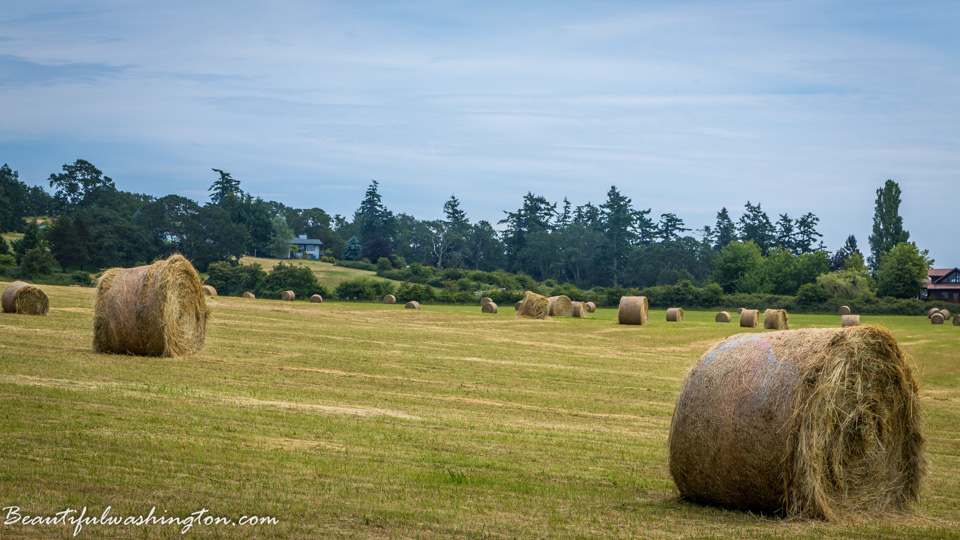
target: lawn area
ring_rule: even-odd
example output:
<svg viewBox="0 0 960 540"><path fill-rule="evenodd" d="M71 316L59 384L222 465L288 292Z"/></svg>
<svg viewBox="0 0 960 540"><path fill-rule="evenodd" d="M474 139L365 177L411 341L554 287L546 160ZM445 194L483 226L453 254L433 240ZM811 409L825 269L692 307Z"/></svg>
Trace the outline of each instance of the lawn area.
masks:
<svg viewBox="0 0 960 540"><path fill-rule="evenodd" d="M259 263L263 269L269 271L280 262L298 264L309 267L315 274L320 284L332 290L341 282L362 277L366 277L376 280L393 282L395 286L399 286L400 282L376 276L376 272L337 266L331 263L312 260L284 260L245 256L239 261L243 264Z"/></svg>
<svg viewBox="0 0 960 540"><path fill-rule="evenodd" d="M712 312L687 311L684 323L666 323L663 310L653 310L647 327L617 326L615 309L599 309L587 319L518 320L510 308L489 316L475 306L426 306L419 311L373 303L327 302L320 304L220 297L208 299L213 311L205 349L196 357L173 359L94 354L91 349L93 288L47 287L51 308L48 317L0 315L0 507L19 506L23 514L49 517L65 509L86 507L91 515L136 516L150 512L185 517L199 510L234 519L244 515L272 516L280 522L256 527L197 524L183 537L178 526L85 526L79 537L195 538L220 537L334 538L341 537L485 538L600 537L957 537L960 523L960 326L932 326L925 317L863 316L862 322L886 325L910 355L920 380L930 467L917 515L846 524L794 521L679 502L667 466L666 438L680 382L686 371L713 343L741 331L736 323L714 324ZM72 528L54 525L2 525L0 538L72 537ZM839 316L791 315L791 328L839 326ZM360 272L320 263L314 271L355 276ZM265 269L277 261L262 259Z"/></svg>

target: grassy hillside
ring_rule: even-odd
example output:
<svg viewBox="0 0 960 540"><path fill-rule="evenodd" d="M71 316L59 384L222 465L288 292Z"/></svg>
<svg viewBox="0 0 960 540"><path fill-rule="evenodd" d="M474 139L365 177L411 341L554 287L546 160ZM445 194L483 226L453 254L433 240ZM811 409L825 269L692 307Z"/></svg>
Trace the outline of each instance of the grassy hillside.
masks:
<svg viewBox="0 0 960 540"><path fill-rule="evenodd" d="M226 536L480 538L603 537L952 537L960 525L960 326L931 326L924 317L863 317L864 322L886 324L910 354L921 382L930 469L918 515L844 525L792 521L677 502L665 459L667 433L681 378L694 361L716 341L741 331L735 324L715 324L712 313L688 311L684 324L667 324L662 310L652 312L648 327L615 325L615 310L600 310L587 319L517 320L510 309L484 316L477 307L427 306L420 312L376 304L283 302L220 297L210 299L213 313L203 354L182 360L94 354L90 349L93 289L48 286L52 309L46 318L0 314L0 503L19 506L26 515L46 515L86 505L97 516L109 505L113 516L145 515L151 509L183 517L204 508L214 517L273 516L280 523L252 528L194 525L190 538ZM176 526L112 527L89 525L82 536L181 537ZM73 531L63 527L0 524L0 537L70 537ZM837 316L799 315L791 318L791 327L838 326Z"/></svg>
<svg viewBox="0 0 960 540"><path fill-rule="evenodd" d="M376 280L393 282L396 286L400 284L398 281L377 277L375 272L336 266L331 263L309 260L292 260L294 261L245 256L240 261L244 264L259 263L264 269L269 271L280 262L298 264L309 267L313 271L321 285L325 286L332 290L341 282L361 277L368 277Z"/></svg>

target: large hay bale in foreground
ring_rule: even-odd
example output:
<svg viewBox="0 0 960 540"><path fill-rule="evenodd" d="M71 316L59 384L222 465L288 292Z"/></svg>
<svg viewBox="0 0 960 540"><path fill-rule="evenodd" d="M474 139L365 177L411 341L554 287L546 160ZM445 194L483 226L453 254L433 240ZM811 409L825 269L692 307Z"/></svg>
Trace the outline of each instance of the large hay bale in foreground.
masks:
<svg viewBox="0 0 960 540"><path fill-rule="evenodd" d="M596 307L595 303L591 301L592 302L586 302L585 304L587 308L588 313L592 313L596 311Z"/></svg>
<svg viewBox="0 0 960 540"><path fill-rule="evenodd" d="M848 306L844 305L844 306L839 307L838 314L842 316L849 315L851 314L851 310Z"/></svg>
<svg viewBox="0 0 960 540"><path fill-rule="evenodd" d="M682 308L668 308L666 312L666 322L683 322L684 318L684 313Z"/></svg>
<svg viewBox="0 0 960 540"><path fill-rule="evenodd" d="M217 296L217 292L215 288L213 286L207 285L203 285L202 289L204 294L204 295L213 297Z"/></svg>
<svg viewBox="0 0 960 540"><path fill-rule="evenodd" d="M409 309L420 310L421 306L419 302L417 301L410 301L405 304L405 309Z"/></svg>
<svg viewBox="0 0 960 540"><path fill-rule="evenodd" d="M844 328L856 326L860 326L860 315L847 314L842 316L841 321L841 327Z"/></svg>
<svg viewBox="0 0 960 540"><path fill-rule="evenodd" d="M174 255L167 259L150 265L126 269L116 268L107 270L98 282L93 322L93 348L97 352L151 356L183 356L198 353L204 345L206 324L209 313L198 274L190 262L180 255Z"/></svg>
<svg viewBox="0 0 960 540"><path fill-rule="evenodd" d="M939 313L934 313L930 318L932 324L937 325L942 325L944 321L944 318L942 314L938 312Z"/></svg>
<svg viewBox="0 0 960 540"><path fill-rule="evenodd" d="M939 313L942 315L945 321L950 319L951 315L950 311L946 309L941 309Z"/></svg>
<svg viewBox="0 0 960 540"><path fill-rule="evenodd" d="M618 324L635 325L647 325L649 311L647 298L644 296L622 296L618 308Z"/></svg>
<svg viewBox="0 0 960 540"><path fill-rule="evenodd" d="M7 286L0 297L0 304L3 312L10 313L34 315L46 315L49 310L49 299L45 292L39 287L22 281L15 281Z"/></svg>
<svg viewBox="0 0 960 540"><path fill-rule="evenodd" d="M388 294L383 297L383 303L391 305L396 303L396 298L393 294Z"/></svg>
<svg viewBox="0 0 960 540"><path fill-rule="evenodd" d="M731 322L731 316L729 312L725 311L720 311L715 317L715 322L722 323L727 323Z"/></svg>
<svg viewBox="0 0 960 540"><path fill-rule="evenodd" d="M287 290L282 293L281 298L282 301L295 301L296 297L296 296L295 292L291 290Z"/></svg>
<svg viewBox="0 0 960 540"><path fill-rule="evenodd" d="M323 303L323 299L321 295L317 294L313 294L309 299L310 304L311 303Z"/></svg>
<svg viewBox="0 0 960 540"><path fill-rule="evenodd" d="M516 314L517 317L521 317L537 319L544 319L548 316L550 303L547 297L534 293L530 291L526 291L520 307Z"/></svg>
<svg viewBox="0 0 960 540"><path fill-rule="evenodd" d="M498 308L497 304L491 301L481 305L481 313L490 313L494 314L498 313Z"/></svg>
<svg viewBox="0 0 960 540"><path fill-rule="evenodd" d="M255 299L256 298L254 294L248 291L247 291L243 293L242 298L253 299Z"/></svg>
<svg viewBox="0 0 960 540"><path fill-rule="evenodd" d="M740 314L740 321L739 323L740 327L749 328L758 328L760 316L758 310L743 309Z"/></svg>
<svg viewBox="0 0 960 540"><path fill-rule="evenodd" d="M786 310L778 309L766 309L763 316L764 322L764 329L781 330L785 330L789 329L788 322L788 315Z"/></svg>
<svg viewBox="0 0 960 540"><path fill-rule="evenodd" d="M788 332L739 334L722 341L703 355L684 379L675 408L668 442L671 474L684 499L731 508L783 513L790 516L830 519L905 511L918 500L921 480L926 468L917 384L900 347L889 332L873 325L842 329L801 329Z"/></svg>
<svg viewBox="0 0 960 540"><path fill-rule="evenodd" d="M565 295L560 295L558 296L553 296L548 298L549 306L549 311L547 315L557 317L573 317L573 308L571 299Z"/></svg>
<svg viewBox="0 0 960 540"><path fill-rule="evenodd" d="M583 318L587 316L588 310L587 305L583 302L572 302L572 306L573 310L572 316L575 318Z"/></svg>

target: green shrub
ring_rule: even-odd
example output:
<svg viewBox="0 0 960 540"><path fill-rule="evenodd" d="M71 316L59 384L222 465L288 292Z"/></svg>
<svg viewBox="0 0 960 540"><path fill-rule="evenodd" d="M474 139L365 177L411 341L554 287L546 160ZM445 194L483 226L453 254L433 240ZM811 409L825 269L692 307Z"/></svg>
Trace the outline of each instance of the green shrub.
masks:
<svg viewBox="0 0 960 540"><path fill-rule="evenodd" d="M430 302L436 299L436 294L433 288L424 284L405 282L398 287L396 294L398 302L404 303L415 300L422 304Z"/></svg>
<svg viewBox="0 0 960 540"><path fill-rule="evenodd" d="M20 264L20 273L23 278L32 278L37 276L50 274L50 268L54 265L55 261L51 253L45 247L36 247L28 250L23 254Z"/></svg>
<svg viewBox="0 0 960 540"><path fill-rule="evenodd" d="M0 269L17 266L16 260L14 256L10 254L6 253L4 254L0 254Z"/></svg>
<svg viewBox="0 0 960 540"><path fill-rule="evenodd" d="M208 267L207 271L208 277L204 283L214 287L220 295L229 296L239 296L248 290L258 296L269 292L266 287L267 274L259 264L243 265L225 261L212 263Z"/></svg>
<svg viewBox="0 0 960 540"><path fill-rule="evenodd" d="M348 268L364 270L371 271L376 271L377 267L366 260L360 261L341 260L335 263L334 265Z"/></svg>
<svg viewBox="0 0 960 540"><path fill-rule="evenodd" d="M569 283L565 283L554 287L549 291L549 296L555 296L564 295L568 297L573 301L584 301L584 293L574 285Z"/></svg>
<svg viewBox="0 0 960 540"><path fill-rule="evenodd" d="M93 281L91 276L88 272L82 271L76 271L72 273L71 278L74 283L84 286L88 286L92 285Z"/></svg>
<svg viewBox="0 0 960 540"><path fill-rule="evenodd" d="M315 294L319 294L324 297L329 297L329 291L318 282L313 272L307 266L293 265L287 265L281 262L276 265L271 272L267 275L263 290L266 297L279 298L284 291L291 290L296 294L297 298L306 299Z"/></svg>
<svg viewBox="0 0 960 540"><path fill-rule="evenodd" d="M372 279L368 277L361 277L345 281L338 284L334 291L337 298L344 300L356 299L365 300L372 300L383 297L388 294L392 294L394 287L392 283L387 281Z"/></svg>
<svg viewBox="0 0 960 540"><path fill-rule="evenodd" d="M334 264L337 262L336 258L332 256L321 256L319 260L322 262Z"/></svg>

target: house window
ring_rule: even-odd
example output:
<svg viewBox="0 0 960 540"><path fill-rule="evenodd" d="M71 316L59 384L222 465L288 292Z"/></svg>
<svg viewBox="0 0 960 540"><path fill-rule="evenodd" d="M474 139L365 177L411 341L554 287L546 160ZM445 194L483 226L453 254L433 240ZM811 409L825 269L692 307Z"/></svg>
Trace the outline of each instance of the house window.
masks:
<svg viewBox="0 0 960 540"><path fill-rule="evenodd" d="M954 292L953 295L953 299L956 300L959 298L960 298L960 293L956 292Z"/></svg>
<svg viewBox="0 0 960 540"><path fill-rule="evenodd" d="M955 272L951 275L950 275L946 281L950 283L960 283L960 272Z"/></svg>

